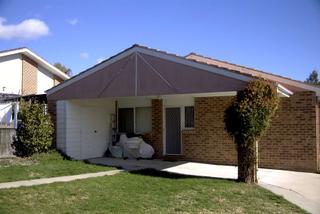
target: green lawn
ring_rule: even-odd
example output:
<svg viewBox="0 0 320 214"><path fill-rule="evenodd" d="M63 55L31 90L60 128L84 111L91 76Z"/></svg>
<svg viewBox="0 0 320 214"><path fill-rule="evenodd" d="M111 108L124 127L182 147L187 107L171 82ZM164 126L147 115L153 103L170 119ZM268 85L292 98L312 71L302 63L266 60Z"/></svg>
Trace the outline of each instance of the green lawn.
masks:
<svg viewBox="0 0 320 214"><path fill-rule="evenodd" d="M173 175L150 170L146 170L138 173L123 172L113 176L109 176L76 181L65 183L59 183L30 187L26 187L14 189L0 190L0 213L116 213L305 213L303 210L270 192L255 185L248 185L227 180L197 178Z"/></svg>
<svg viewBox="0 0 320 214"><path fill-rule="evenodd" d="M112 168L88 164L82 161L73 161L65 159L57 152L49 152L51 153L37 154L28 158L0 159L0 182L4 182L20 180L24 180L40 178L60 176L68 175L72 175L91 172L103 171L115 168Z"/></svg>

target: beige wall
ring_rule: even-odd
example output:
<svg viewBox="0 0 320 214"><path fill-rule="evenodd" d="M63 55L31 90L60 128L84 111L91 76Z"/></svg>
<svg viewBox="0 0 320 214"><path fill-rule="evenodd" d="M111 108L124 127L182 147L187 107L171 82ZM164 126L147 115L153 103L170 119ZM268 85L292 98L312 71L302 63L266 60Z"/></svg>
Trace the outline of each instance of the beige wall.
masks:
<svg viewBox="0 0 320 214"><path fill-rule="evenodd" d="M279 108L271 123L271 125L265 136L261 140L259 149L260 155L260 164L262 167L273 168L288 169L306 171L316 171L317 167L317 142L318 144L317 136L318 132L317 117L317 100L314 92L299 92L288 98L282 98Z"/></svg>

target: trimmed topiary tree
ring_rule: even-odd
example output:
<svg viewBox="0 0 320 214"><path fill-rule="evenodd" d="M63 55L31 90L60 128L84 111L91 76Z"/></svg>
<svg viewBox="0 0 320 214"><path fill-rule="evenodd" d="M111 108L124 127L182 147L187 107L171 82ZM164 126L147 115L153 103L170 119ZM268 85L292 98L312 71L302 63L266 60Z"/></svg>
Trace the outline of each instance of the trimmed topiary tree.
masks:
<svg viewBox="0 0 320 214"><path fill-rule="evenodd" d="M248 85L244 90L239 91L234 101L229 108L226 109L225 114L225 123L227 132L233 137L237 146L238 158L238 180L242 182L251 183L257 183L258 153L258 142L260 138L267 129L269 125L271 118L278 107L279 101L275 84L269 81L261 79L257 79L248 83Z"/></svg>
<svg viewBox="0 0 320 214"><path fill-rule="evenodd" d="M16 154L19 156L29 156L35 153L47 152L51 147L52 144L53 126L49 115L46 111L45 104L34 101L30 101L26 102L21 100L18 116L19 121L17 131L17 139L14 146L15 146Z"/></svg>

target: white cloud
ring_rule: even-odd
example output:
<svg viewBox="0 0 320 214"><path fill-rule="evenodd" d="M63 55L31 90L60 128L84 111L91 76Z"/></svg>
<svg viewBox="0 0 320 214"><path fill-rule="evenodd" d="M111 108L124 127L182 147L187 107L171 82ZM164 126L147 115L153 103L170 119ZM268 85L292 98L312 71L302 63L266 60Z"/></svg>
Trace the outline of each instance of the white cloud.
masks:
<svg viewBox="0 0 320 214"><path fill-rule="evenodd" d="M81 54L80 52L80 57L83 59L88 59L89 58L89 54L86 52L82 52Z"/></svg>
<svg viewBox="0 0 320 214"><path fill-rule="evenodd" d="M13 38L22 39L35 39L49 34L49 28L46 24L46 23L38 19L27 19L18 24L6 25L5 26L6 19L2 17L0 17L0 39L15 39Z"/></svg>
<svg viewBox="0 0 320 214"><path fill-rule="evenodd" d="M76 18L72 18L74 19L69 19L68 22L69 24L74 25L78 24L79 20Z"/></svg>
<svg viewBox="0 0 320 214"><path fill-rule="evenodd" d="M106 59L107 58L101 57L97 59L97 63L100 63Z"/></svg>

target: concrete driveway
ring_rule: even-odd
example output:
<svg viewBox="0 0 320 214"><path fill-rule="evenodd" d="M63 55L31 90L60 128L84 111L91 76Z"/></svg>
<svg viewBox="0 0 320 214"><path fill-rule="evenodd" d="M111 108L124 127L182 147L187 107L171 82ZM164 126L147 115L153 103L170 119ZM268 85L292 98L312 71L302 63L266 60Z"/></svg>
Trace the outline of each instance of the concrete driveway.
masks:
<svg viewBox="0 0 320 214"><path fill-rule="evenodd" d="M266 169L260 168L258 172L259 185L285 198L289 201L301 207L311 213L320 214L320 174L289 171L281 170ZM112 158L96 158L94 159L90 159L89 162L103 165L118 167L129 170L134 170L147 168L151 168L163 171L174 173L196 176L230 179L237 179L237 167L233 166L219 165L207 164L191 162L181 161L172 162L159 160L133 160L127 159L127 160Z"/></svg>
<svg viewBox="0 0 320 214"><path fill-rule="evenodd" d="M289 171L282 170L260 169L258 174L259 180L259 185L265 188L270 190L275 193L281 195L288 200L296 204L311 213L320 213L320 174L312 173L308 173Z"/></svg>

